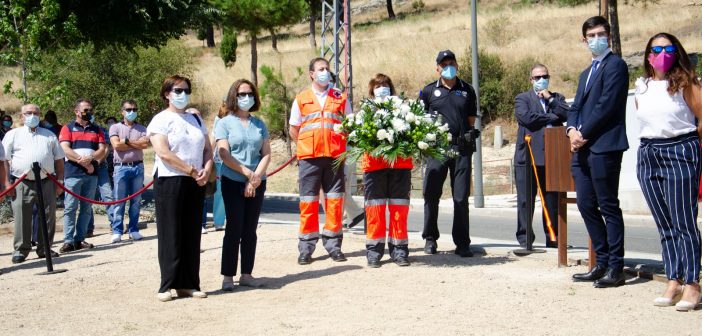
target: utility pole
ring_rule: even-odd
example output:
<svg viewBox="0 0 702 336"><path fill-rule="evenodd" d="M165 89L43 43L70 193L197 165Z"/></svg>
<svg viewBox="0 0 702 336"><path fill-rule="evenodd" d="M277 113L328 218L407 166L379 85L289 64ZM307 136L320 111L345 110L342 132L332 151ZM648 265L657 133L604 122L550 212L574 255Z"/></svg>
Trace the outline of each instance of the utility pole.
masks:
<svg viewBox="0 0 702 336"><path fill-rule="evenodd" d="M476 95L477 115L474 127L478 130L481 130L482 126L482 113L480 108L478 71L479 73L477 22L477 7L476 0L471 0L471 37L472 59L472 86L474 87ZM483 178L482 167L482 144L481 137L479 136L475 139L476 143L476 151L474 157L474 206L477 208L484 208Z"/></svg>

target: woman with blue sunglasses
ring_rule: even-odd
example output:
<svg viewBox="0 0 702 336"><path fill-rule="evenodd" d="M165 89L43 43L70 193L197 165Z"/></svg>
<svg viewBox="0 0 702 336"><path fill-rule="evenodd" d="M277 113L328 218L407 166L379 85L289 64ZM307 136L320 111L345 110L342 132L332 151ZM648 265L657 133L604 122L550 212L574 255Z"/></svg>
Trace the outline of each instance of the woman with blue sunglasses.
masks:
<svg viewBox="0 0 702 336"><path fill-rule="evenodd" d="M700 82L684 48L675 36L665 33L659 33L650 38L645 50L644 61L645 77L637 79L635 96L640 130L640 146L638 150L637 176L646 200L659 230L662 248L662 254L668 285L663 295L653 300L656 306L675 306L678 311L689 311L696 308L700 300L700 232L697 226L698 204L697 200L702 164L700 141L702 134L702 124L696 121L702 119L702 97Z"/></svg>

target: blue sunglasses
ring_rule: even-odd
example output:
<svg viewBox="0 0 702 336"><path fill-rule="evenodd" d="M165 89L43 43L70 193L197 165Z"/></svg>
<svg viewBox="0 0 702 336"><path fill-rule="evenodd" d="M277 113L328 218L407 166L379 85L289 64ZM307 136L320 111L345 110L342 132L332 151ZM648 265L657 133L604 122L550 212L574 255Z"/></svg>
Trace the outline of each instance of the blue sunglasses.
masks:
<svg viewBox="0 0 702 336"><path fill-rule="evenodd" d="M676 46L672 45L667 45L669 46L655 46L651 47L651 51L655 54L658 54L665 50L665 52L669 54L671 53L675 53L677 50Z"/></svg>

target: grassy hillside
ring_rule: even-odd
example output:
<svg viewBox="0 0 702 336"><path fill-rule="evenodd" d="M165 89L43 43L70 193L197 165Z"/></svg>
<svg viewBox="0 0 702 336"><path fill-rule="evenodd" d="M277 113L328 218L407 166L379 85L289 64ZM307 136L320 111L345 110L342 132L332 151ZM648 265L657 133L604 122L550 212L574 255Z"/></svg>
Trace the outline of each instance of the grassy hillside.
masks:
<svg viewBox="0 0 702 336"><path fill-rule="evenodd" d="M352 18L353 57L356 97L366 94L366 82L374 73L383 72L392 77L399 90L413 95L427 82L436 77L434 58L438 50L451 49L458 53L466 53L470 43L469 1L456 2L445 0L425 0L426 8L420 12L413 12L409 1L402 2L394 8L401 18L394 21L386 20L385 7L379 5L385 1L371 1L354 1L354 6L376 5ZM481 1L478 8L478 31L480 48L499 55L505 62L510 63L528 57L534 57L549 66L553 75L552 88L570 96L574 94L578 73L589 64L590 55L581 40L580 24L588 17L597 14L597 2L572 8L549 5L525 5L518 1L499 1ZM702 2L695 5L688 0L661 0L659 4L644 6L619 5L623 52L625 56L642 51L649 37L660 31L667 31L678 36L689 51L702 51ZM269 65L281 70L287 80L295 79L299 67L305 68L309 59L318 54L308 46L307 23L289 28L285 39L279 41L278 52L273 51L269 42L259 43L259 65ZM231 82L239 77L249 77L250 51L248 42L242 39L239 45L237 65L225 70L216 53L205 52L198 76L207 90L213 92L211 99L219 99Z"/></svg>

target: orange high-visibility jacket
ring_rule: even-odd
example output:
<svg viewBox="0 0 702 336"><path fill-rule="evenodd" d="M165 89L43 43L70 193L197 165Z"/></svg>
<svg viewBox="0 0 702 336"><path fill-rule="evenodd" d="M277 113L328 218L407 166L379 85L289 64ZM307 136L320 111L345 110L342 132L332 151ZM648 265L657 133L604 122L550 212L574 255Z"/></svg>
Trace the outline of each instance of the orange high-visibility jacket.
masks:
<svg viewBox="0 0 702 336"><path fill-rule="evenodd" d="M368 153L364 153L362 161L362 171L369 172L388 168L399 169L413 169L413 161L411 157L407 158L403 157L398 157L393 165L391 165L386 161L382 158L374 157Z"/></svg>
<svg viewBox="0 0 702 336"><path fill-rule="evenodd" d="M346 95L337 89L330 89L323 108L319 104L312 89L308 89L295 96L301 113L302 121L299 132L297 144L297 156L299 160L320 157L330 157L335 158L346 151L346 140L343 134L334 132L333 128L335 124L341 124L345 115Z"/></svg>

